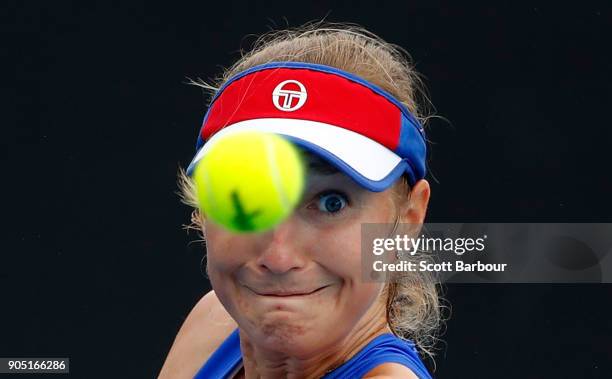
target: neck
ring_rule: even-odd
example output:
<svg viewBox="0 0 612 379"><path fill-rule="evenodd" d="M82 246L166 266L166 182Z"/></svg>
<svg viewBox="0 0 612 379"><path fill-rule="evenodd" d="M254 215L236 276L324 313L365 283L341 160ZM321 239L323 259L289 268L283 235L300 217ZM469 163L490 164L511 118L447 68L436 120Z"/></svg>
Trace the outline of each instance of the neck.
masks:
<svg viewBox="0 0 612 379"><path fill-rule="evenodd" d="M284 378L291 379L320 378L349 360L374 338L380 335L391 332L385 317L380 315L385 315L384 304L380 304L369 310L361 321L340 340L332 342L330 348L319 350L305 358L300 358L289 356L280 351L272 351L261 348L240 330L240 341L245 375L245 379L261 379ZM369 314L378 316L376 317L368 317Z"/></svg>

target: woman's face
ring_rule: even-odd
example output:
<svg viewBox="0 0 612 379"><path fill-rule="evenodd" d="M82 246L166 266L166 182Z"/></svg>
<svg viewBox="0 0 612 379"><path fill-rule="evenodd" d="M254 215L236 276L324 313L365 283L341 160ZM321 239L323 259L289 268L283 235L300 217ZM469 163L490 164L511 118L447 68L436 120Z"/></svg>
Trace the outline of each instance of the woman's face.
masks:
<svg viewBox="0 0 612 379"><path fill-rule="evenodd" d="M303 200L291 217L270 232L247 234L233 234L210 222L206 224L208 274L217 296L230 314L253 343L268 350L277 351L299 357L306 357L326 346L331 346L350 334L358 323L369 322L368 318L384 320L384 306L372 307L381 302L382 284L362 281L361 257L361 224L366 222L375 223L394 223L397 211L393 199L393 189L378 193L367 191L339 172L329 173L310 170Z"/></svg>

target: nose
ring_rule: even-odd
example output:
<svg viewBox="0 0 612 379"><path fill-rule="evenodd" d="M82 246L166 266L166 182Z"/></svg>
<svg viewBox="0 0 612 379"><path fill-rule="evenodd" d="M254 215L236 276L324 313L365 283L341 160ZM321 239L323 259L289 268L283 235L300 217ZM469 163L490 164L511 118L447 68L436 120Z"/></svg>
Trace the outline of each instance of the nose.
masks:
<svg viewBox="0 0 612 379"><path fill-rule="evenodd" d="M306 265L306 258L300 248L299 242L300 240L298 221L293 216L288 219L269 232L269 238L264 239L265 243L261 247L261 252L256 260L259 267L272 273L277 274L281 274L286 273L292 270L298 270L302 268Z"/></svg>

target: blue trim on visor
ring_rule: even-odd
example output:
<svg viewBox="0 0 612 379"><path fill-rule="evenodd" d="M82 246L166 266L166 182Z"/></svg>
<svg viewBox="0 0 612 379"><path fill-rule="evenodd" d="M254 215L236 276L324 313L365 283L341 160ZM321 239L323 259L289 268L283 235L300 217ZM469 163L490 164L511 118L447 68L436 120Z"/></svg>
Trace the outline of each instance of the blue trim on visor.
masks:
<svg viewBox="0 0 612 379"><path fill-rule="evenodd" d="M204 117L200 131L199 131L197 140L196 145L196 152L198 152L205 142L203 138L202 137L202 131L205 125L207 120L210 113L210 108L211 110L212 106L210 106Z"/></svg>
<svg viewBox="0 0 612 379"><path fill-rule="evenodd" d="M192 160L186 170L186 175L189 177L191 177L195 168L197 162L194 160ZM196 153L196 156L199 151L199 149ZM195 160L195 157L194 158Z"/></svg>
<svg viewBox="0 0 612 379"><path fill-rule="evenodd" d="M419 179L425 177L426 169L425 159L426 155L426 145L424 140L406 118L402 117L399 140L398 146L395 151L398 155L408 162L412 169L414 175L411 179L411 185L414 185L416 181L415 177Z"/></svg>

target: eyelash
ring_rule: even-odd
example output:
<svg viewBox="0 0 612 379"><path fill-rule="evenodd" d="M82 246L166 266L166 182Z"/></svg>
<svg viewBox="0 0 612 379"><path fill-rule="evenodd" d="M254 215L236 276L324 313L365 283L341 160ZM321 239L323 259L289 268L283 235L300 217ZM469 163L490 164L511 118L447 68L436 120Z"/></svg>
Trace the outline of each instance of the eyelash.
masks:
<svg viewBox="0 0 612 379"><path fill-rule="evenodd" d="M316 210L322 213L327 217L336 217L342 214L346 208L346 207L350 205L350 201L347 195L341 191L335 190L329 190L318 194L315 198L314 206ZM339 211L335 212L329 212L323 211L319 209L319 203L324 197L330 195L339 195L343 199L345 204Z"/></svg>

